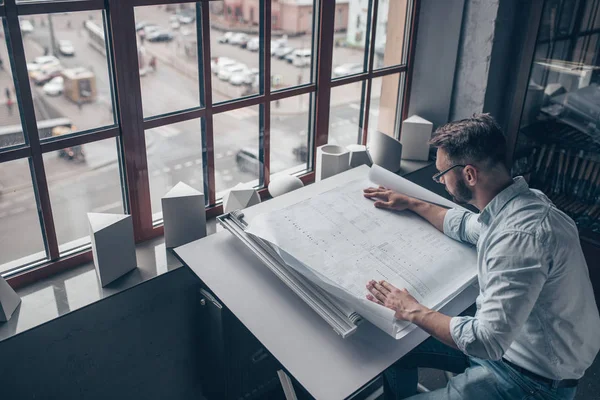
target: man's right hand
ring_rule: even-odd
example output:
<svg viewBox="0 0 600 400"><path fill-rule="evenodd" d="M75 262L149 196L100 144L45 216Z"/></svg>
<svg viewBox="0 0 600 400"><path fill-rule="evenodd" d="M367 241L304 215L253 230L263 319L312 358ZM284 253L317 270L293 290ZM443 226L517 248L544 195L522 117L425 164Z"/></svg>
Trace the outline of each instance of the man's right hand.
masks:
<svg viewBox="0 0 600 400"><path fill-rule="evenodd" d="M376 199L374 206L378 208L400 211L406 210L410 207L414 200L413 198L393 191L381 186L377 188L372 187L370 188L364 189L364 196L369 199Z"/></svg>

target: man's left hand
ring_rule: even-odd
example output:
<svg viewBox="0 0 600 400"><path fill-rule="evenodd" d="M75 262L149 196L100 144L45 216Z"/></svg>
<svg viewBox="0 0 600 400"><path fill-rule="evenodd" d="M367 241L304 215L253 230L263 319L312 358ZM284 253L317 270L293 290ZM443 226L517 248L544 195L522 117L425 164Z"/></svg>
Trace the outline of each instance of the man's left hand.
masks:
<svg viewBox="0 0 600 400"><path fill-rule="evenodd" d="M371 294L366 296L369 300L391 309L395 311L395 318L401 320L412 321L412 317L423 307L406 289L399 289L384 280L377 282L373 280L368 282L367 287Z"/></svg>

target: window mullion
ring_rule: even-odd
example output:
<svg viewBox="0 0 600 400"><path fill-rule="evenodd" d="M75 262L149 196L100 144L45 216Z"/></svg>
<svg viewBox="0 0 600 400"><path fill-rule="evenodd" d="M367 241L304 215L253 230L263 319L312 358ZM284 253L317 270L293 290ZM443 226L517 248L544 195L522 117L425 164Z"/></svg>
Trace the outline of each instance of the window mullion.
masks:
<svg viewBox="0 0 600 400"><path fill-rule="evenodd" d="M130 3L117 0L108 0L108 11L113 52L113 63L119 123L121 130L121 145L123 150L124 164L127 187L128 202L133 221L136 241L142 241L150 237L153 230L145 136L143 124L143 118L135 23L134 8Z"/></svg>
<svg viewBox="0 0 600 400"><path fill-rule="evenodd" d="M327 143L328 139L330 111L331 93L331 83L334 40L335 20L336 2L332 0L320 0L319 5L319 36L317 76L316 109L316 133L313 150L313 155L316 154L316 148Z"/></svg>
<svg viewBox="0 0 600 400"><path fill-rule="evenodd" d="M15 0L5 0L7 43L9 47L9 54L13 54L13 76L15 80L16 94L19 106L25 138L30 148L31 153L30 166L34 189L36 196L45 245L47 254L50 260L57 260L60 254L50 200L48 184L44 166L39 136L34 109L34 105L26 64L27 65Z"/></svg>
<svg viewBox="0 0 600 400"><path fill-rule="evenodd" d="M259 183L261 186L268 187L270 180L270 141L271 111L270 107L271 81L271 32L272 28L271 1L265 0L260 0L260 7L262 20L260 24L259 41L261 44L259 48L260 53L259 64L260 75L262 81L260 87L264 89L265 102L260 106L259 129L259 159L262 164L259 176Z"/></svg>
<svg viewBox="0 0 600 400"><path fill-rule="evenodd" d="M368 66L367 70L370 77L373 71L375 52L376 31L378 14L378 0L371 0L370 5L370 13L368 25L367 39L366 46L368 50ZM372 84L372 78L369 78L366 83L366 88L364 84L363 85L361 105L361 110L359 128L360 142L366 145L368 138L369 113L370 109Z"/></svg>
<svg viewBox="0 0 600 400"><path fill-rule="evenodd" d="M199 66L201 86L201 91L200 96L203 100L206 111L202 124L203 162L204 187L207 195L209 205L214 205L216 201L215 168L214 136L213 113L211 57L210 40L210 27L209 2L204 1L200 3L201 9L201 31L197 30L199 37L198 42L201 42L202 52L202 58L199 57Z"/></svg>

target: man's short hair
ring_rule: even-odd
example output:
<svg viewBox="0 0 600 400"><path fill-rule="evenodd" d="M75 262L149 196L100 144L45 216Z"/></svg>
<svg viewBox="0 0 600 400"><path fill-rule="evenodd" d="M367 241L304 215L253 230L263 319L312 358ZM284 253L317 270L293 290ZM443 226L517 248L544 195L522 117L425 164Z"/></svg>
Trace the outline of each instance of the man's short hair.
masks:
<svg viewBox="0 0 600 400"><path fill-rule="evenodd" d="M454 164L470 164L474 163L485 164L481 167L492 167L500 164L505 165L506 149L506 139L500 127L490 114L475 114L473 117L448 123L438 128L435 132L430 144L445 151L450 161Z"/></svg>

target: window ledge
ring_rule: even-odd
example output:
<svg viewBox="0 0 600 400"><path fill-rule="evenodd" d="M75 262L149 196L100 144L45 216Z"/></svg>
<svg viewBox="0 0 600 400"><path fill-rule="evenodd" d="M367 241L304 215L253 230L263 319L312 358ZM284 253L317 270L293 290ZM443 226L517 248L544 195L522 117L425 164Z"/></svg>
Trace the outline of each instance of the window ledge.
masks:
<svg viewBox="0 0 600 400"><path fill-rule="evenodd" d="M91 304L132 288L182 266L175 256L165 248L164 236L136 245L136 251L138 267L104 288L100 286L93 263L89 262L78 267L52 276L16 290L22 301L9 321L5 323L0 323L0 342ZM403 161L399 175L407 175L429 166L432 162ZM207 221L207 229L209 236L224 229L217 224L216 219Z"/></svg>

